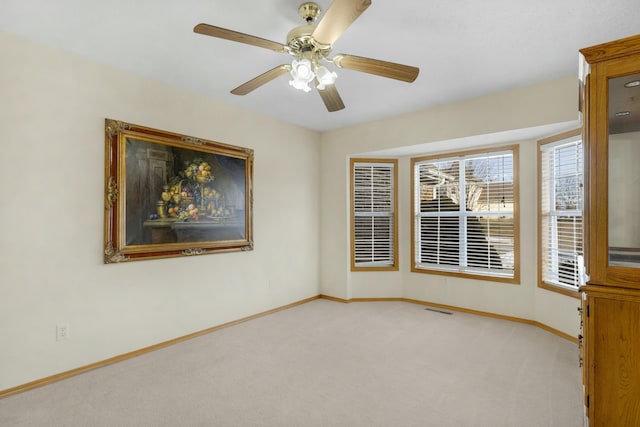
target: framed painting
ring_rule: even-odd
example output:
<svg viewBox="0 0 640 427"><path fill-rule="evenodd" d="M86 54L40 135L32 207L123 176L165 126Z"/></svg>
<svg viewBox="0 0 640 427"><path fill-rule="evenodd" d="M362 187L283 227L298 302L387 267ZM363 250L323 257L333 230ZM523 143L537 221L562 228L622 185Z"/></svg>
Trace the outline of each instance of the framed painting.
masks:
<svg viewBox="0 0 640 427"><path fill-rule="evenodd" d="M253 250L252 223L252 206L253 150L198 138L145 127L111 119L105 119L105 196L104 263L110 263L159 258L199 255L232 251Z"/></svg>

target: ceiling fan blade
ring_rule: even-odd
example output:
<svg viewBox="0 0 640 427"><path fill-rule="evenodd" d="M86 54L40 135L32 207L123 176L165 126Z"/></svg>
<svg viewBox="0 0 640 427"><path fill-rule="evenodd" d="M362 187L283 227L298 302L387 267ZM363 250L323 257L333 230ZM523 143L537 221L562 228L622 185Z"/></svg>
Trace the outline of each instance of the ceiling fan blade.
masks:
<svg viewBox="0 0 640 427"><path fill-rule="evenodd" d="M324 89L318 89L318 93L319 93L326 107L329 112L333 112L341 110L345 108L345 106L334 84L326 85Z"/></svg>
<svg viewBox="0 0 640 427"><path fill-rule="evenodd" d="M291 68L291 66L287 64L283 64L276 67L270 70L239 86L231 91L232 94L239 95L245 95L276 78L280 76L289 72Z"/></svg>
<svg viewBox="0 0 640 427"><path fill-rule="evenodd" d="M332 59L333 63L339 67L367 73L412 83L416 79L419 73L419 68L411 66L373 59L351 55L339 54Z"/></svg>
<svg viewBox="0 0 640 427"><path fill-rule="evenodd" d="M333 0L323 17L311 35L318 43L326 45L332 45L344 32L371 4L371 0Z"/></svg>
<svg viewBox="0 0 640 427"><path fill-rule="evenodd" d="M196 33L229 40L255 46L272 50L283 53L287 52L288 47L280 43L257 37L231 30L206 24L200 23L194 27L194 32Z"/></svg>

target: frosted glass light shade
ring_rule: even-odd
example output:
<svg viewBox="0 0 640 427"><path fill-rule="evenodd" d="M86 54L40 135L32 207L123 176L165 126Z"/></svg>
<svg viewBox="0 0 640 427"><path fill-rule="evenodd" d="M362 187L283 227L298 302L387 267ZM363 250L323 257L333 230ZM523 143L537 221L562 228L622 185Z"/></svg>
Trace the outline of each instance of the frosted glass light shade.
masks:
<svg viewBox="0 0 640 427"><path fill-rule="evenodd" d="M316 71L316 77L319 83L318 88L323 90L325 86L328 85L334 84L337 77L336 73L329 70L324 66L319 66Z"/></svg>

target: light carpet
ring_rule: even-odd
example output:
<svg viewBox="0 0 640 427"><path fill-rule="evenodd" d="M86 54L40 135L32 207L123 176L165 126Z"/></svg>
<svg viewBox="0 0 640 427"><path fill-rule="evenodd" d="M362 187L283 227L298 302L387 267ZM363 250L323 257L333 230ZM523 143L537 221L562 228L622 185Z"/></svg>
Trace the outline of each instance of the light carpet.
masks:
<svg viewBox="0 0 640 427"><path fill-rule="evenodd" d="M322 299L220 330L216 332L43 387L0 400L0 426L403 426L582 427L581 378L577 345L534 326L458 312L449 315L427 310L424 306L403 302L372 302L345 304Z"/></svg>

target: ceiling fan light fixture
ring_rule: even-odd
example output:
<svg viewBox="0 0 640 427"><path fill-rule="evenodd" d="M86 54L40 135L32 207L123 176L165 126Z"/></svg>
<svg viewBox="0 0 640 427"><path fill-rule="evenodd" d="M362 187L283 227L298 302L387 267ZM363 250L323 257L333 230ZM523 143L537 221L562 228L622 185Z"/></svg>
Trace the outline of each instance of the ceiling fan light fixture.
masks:
<svg viewBox="0 0 640 427"><path fill-rule="evenodd" d="M305 58L298 60L293 59L292 63L292 67L291 74L294 79L308 82L314 79L312 66L311 61Z"/></svg>
<svg viewBox="0 0 640 427"><path fill-rule="evenodd" d="M321 90L325 89L326 85L330 85L334 84L337 77L337 75L335 72L331 71L326 67L321 65L317 67L316 72L316 76L318 83L317 88Z"/></svg>
<svg viewBox="0 0 640 427"><path fill-rule="evenodd" d="M304 92L308 92L312 89L308 86L316 77L313 68L312 62L306 58L302 58L300 59L295 59L292 61L290 74L292 78L289 82L291 86L299 90L303 90Z"/></svg>
<svg viewBox="0 0 640 427"><path fill-rule="evenodd" d="M329 58L333 45L342 35L371 4L372 0L331 0L326 12L318 24L314 25L320 13L320 8L316 2L306 2L299 6L299 13L306 24L294 28L288 33L285 44L232 30L203 23L196 25L193 30L195 33L254 46L290 55L295 58L292 62L279 65L231 90L233 95L245 95L278 77L287 74L291 75L289 84L296 89L310 93L314 84L329 113L346 108L334 84L337 74L326 67L319 65L321 60L339 67L411 83L417 78L420 69L416 67L353 55L339 54Z"/></svg>
<svg viewBox="0 0 640 427"><path fill-rule="evenodd" d="M289 81L289 84L296 89L301 90L305 92L310 92L311 88L309 86L307 81L305 81L297 79L293 79Z"/></svg>

